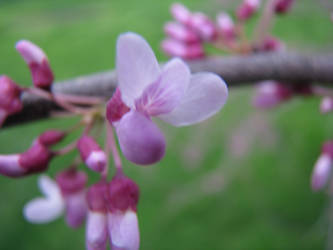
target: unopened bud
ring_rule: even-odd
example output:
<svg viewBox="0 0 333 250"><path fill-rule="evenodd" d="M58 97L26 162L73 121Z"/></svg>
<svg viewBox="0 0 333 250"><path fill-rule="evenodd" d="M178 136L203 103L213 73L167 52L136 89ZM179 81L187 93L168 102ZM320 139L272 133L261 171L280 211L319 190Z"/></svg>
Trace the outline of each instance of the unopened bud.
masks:
<svg viewBox="0 0 333 250"><path fill-rule="evenodd" d="M179 22L185 25L188 25L190 21L191 16L191 12L183 5L179 3L174 3L171 7L170 11L171 11L172 16Z"/></svg>
<svg viewBox="0 0 333 250"><path fill-rule="evenodd" d="M33 83L35 87L46 89L49 89L54 79L53 73L49 64L48 58L41 48L29 41L25 40L20 40L22 41L17 42L16 47L17 50L21 55L27 64L30 69L31 74Z"/></svg>
<svg viewBox="0 0 333 250"><path fill-rule="evenodd" d="M252 17L255 12L256 12L260 5L260 0L244 0L242 4L237 8L236 15L238 19L244 21Z"/></svg>
<svg viewBox="0 0 333 250"><path fill-rule="evenodd" d="M281 14L283 14L289 11L291 8L294 1L295 0L277 0L275 4L275 5L274 9L276 13Z"/></svg>
<svg viewBox="0 0 333 250"><path fill-rule="evenodd" d="M206 41L212 41L216 39L217 37L217 30L213 22L204 14L200 12L196 12L198 13L194 13L191 17L189 26L196 32L197 32L202 39Z"/></svg>
<svg viewBox="0 0 333 250"><path fill-rule="evenodd" d="M232 41L235 39L236 35L234 22L228 14L224 12L222 12L217 15L216 19L218 31L221 33L222 37L225 41Z"/></svg>
<svg viewBox="0 0 333 250"><path fill-rule="evenodd" d="M259 46L258 50L264 52L272 52L281 51L285 50L285 45L279 40L278 39L271 36L269 36L265 38Z"/></svg>
<svg viewBox="0 0 333 250"><path fill-rule="evenodd" d="M48 130L44 132L38 137L38 142L48 147L49 146L51 146L61 141L66 135L67 134L63 131L57 130Z"/></svg>
<svg viewBox="0 0 333 250"><path fill-rule="evenodd" d="M174 39L178 40L185 43L191 43L200 42L200 39L198 35L190 29L187 27L175 22L169 22L165 24L164 29L164 30L166 34Z"/></svg>
<svg viewBox="0 0 333 250"><path fill-rule="evenodd" d="M204 49L201 43L185 44L175 40L171 39L167 39L162 42L161 46L164 52L168 55L172 57L180 57L187 60L191 60L200 59L204 57L205 55Z"/></svg>
<svg viewBox="0 0 333 250"><path fill-rule="evenodd" d="M78 141L77 146L80 153L82 159L89 168L95 171L100 172L104 171L105 168L107 163L107 158L105 152L101 149L97 143L92 137L85 135L83 135Z"/></svg>
<svg viewBox="0 0 333 250"><path fill-rule="evenodd" d="M325 97L321 100L320 109L321 113L324 114L328 113L333 111L333 97Z"/></svg>

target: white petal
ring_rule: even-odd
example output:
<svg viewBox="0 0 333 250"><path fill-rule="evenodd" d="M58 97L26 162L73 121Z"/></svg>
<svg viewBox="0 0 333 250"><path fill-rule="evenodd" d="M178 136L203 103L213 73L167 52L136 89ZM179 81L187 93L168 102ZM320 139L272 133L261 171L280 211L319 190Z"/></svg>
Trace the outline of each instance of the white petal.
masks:
<svg viewBox="0 0 333 250"><path fill-rule="evenodd" d="M144 91L141 97L135 101L136 109L142 112L149 114L150 116L154 116L171 112L180 102L184 95L186 90L188 87L190 79L190 71L187 65L180 59L176 58L167 63L163 69L161 74L158 80L147 87Z"/></svg>
<svg viewBox="0 0 333 250"><path fill-rule="evenodd" d="M145 87L157 80L160 73L160 69L154 53L148 43L140 36L134 33L126 33L119 36L117 43L116 68L119 85L119 87L122 94L122 99L127 106L133 107L134 103L134 100L140 97Z"/></svg>
<svg viewBox="0 0 333 250"><path fill-rule="evenodd" d="M46 223L51 221L57 218L63 213L64 209L64 205L63 200L57 199L52 199L36 198L28 203L24 208L23 212L25 217L29 222L34 223Z"/></svg>
<svg viewBox="0 0 333 250"><path fill-rule="evenodd" d="M55 181L54 181L49 177L45 175L41 175L38 180L38 185L41 192L49 199L62 199L61 193L60 189Z"/></svg>
<svg viewBox="0 0 333 250"><path fill-rule="evenodd" d="M139 250L139 243L140 239L139 232L138 221L136 213L130 210L124 212L118 212L109 214L108 221L109 219L109 226L110 236L112 243L113 248L117 248L125 250Z"/></svg>
<svg viewBox="0 0 333 250"><path fill-rule="evenodd" d="M88 250L105 250L108 239L107 228L107 218L106 214L97 212L89 211L86 226L86 246Z"/></svg>
<svg viewBox="0 0 333 250"><path fill-rule="evenodd" d="M183 99L179 106L176 107L171 113L158 116L163 120L175 126L184 126L196 123L205 120L219 111L225 103L227 99L228 95L228 90L226 84L217 74L202 72L204 73L197 73L192 75L189 86Z"/></svg>

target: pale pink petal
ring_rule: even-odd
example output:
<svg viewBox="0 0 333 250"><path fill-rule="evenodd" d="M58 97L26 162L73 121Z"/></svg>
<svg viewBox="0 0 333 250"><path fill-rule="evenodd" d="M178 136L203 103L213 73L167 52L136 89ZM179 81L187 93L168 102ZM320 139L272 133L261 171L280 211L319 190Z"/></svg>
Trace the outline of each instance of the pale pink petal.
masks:
<svg viewBox="0 0 333 250"><path fill-rule="evenodd" d="M128 210L125 212L118 211L120 212L111 213L108 215L109 227L109 231L112 244L112 249L133 250L138 250L139 248L140 238L139 233L138 220L137 216L135 212L131 210Z"/></svg>
<svg viewBox="0 0 333 250"><path fill-rule="evenodd" d="M122 99L127 106L133 107L134 100L140 97L145 87L157 80L160 73L160 69L154 53L147 42L140 36L134 33L129 32L119 36L117 44L116 67L120 91L122 95Z"/></svg>
<svg viewBox="0 0 333 250"><path fill-rule="evenodd" d="M91 169L95 171L100 172L104 171L107 161L105 152L101 150L94 150L96 151L92 151L86 159L85 161L86 165L90 167Z"/></svg>
<svg viewBox="0 0 333 250"><path fill-rule="evenodd" d="M24 175L26 172L26 170L20 166L19 161L20 156L18 154L15 154L11 155L0 155L0 174L11 177L18 177Z"/></svg>
<svg viewBox="0 0 333 250"><path fill-rule="evenodd" d="M163 135L159 129L149 118L142 114L138 112L133 110L125 114L120 121L116 128L117 133L120 146L123 153L127 159L137 164L145 165L152 164L160 160L164 156L165 150L165 139Z"/></svg>
<svg viewBox="0 0 333 250"><path fill-rule="evenodd" d="M61 191L56 182L49 177L45 175L41 175L38 179L38 185L41 192L49 199L54 199L56 200L61 199Z"/></svg>
<svg viewBox="0 0 333 250"><path fill-rule="evenodd" d="M183 99L179 106L174 109L171 113L159 116L163 120L175 126L184 126L196 123L205 120L219 111L225 103L227 99L228 95L228 91L227 87L225 83L220 77L215 74L206 72L204 73L197 73L192 75L189 86Z"/></svg>
<svg viewBox="0 0 333 250"><path fill-rule="evenodd" d="M325 154L322 154L317 161L313 170L311 182L312 189L316 191L317 191L323 188L327 183L331 173L332 165L333 164L332 159L329 155Z"/></svg>
<svg viewBox="0 0 333 250"><path fill-rule="evenodd" d="M27 64L34 63L36 63L41 64L43 60L47 60L47 58L45 54L42 49L37 46L31 42L26 40L22 40L16 43L16 48L23 58Z"/></svg>
<svg viewBox="0 0 333 250"><path fill-rule="evenodd" d="M102 213L89 211L87 220L86 229L86 246L87 250L105 250L106 248L107 243L108 239L107 228L107 218L106 214Z"/></svg>
<svg viewBox="0 0 333 250"><path fill-rule="evenodd" d="M171 112L180 102L184 95L188 87L190 79L190 71L187 65L181 60L177 58L172 60L166 64L162 71L161 75L158 80L154 83L148 86L144 91L141 97L135 101L135 105L137 110L150 116L154 116Z"/></svg>
<svg viewBox="0 0 333 250"><path fill-rule="evenodd" d="M64 204L62 199L54 199L36 198L31 201L25 205L25 206L23 211L25 219L32 223L46 223L51 221L59 217L63 212L64 208Z"/></svg>
<svg viewBox="0 0 333 250"><path fill-rule="evenodd" d="M77 228L77 227L81 226L85 219L87 214L87 204L85 195L86 193L84 189L83 191L68 195L67 194L65 198L66 210L66 221L69 226L73 228Z"/></svg>

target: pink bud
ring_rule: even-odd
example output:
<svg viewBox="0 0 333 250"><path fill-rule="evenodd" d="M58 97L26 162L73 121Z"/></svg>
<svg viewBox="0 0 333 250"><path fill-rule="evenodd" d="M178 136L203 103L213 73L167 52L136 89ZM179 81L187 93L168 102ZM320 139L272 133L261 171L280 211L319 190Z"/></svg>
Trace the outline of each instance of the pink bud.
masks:
<svg viewBox="0 0 333 250"><path fill-rule="evenodd" d="M204 14L200 12L195 12L191 17L189 25L194 31L198 33L201 38L206 41L212 41L216 39L217 37L217 31L215 26L213 22Z"/></svg>
<svg viewBox="0 0 333 250"><path fill-rule="evenodd" d="M21 88L12 80L8 77L4 75L0 76L0 110L1 116L0 120L3 121L7 116L21 111L23 106L21 101L20 98L21 92ZM1 125L3 123L1 122L0 122Z"/></svg>
<svg viewBox="0 0 333 250"><path fill-rule="evenodd" d="M61 141L66 135L66 133L62 131L58 130L50 130L43 132L38 138L39 143L40 143L46 146L51 146Z"/></svg>
<svg viewBox="0 0 333 250"><path fill-rule="evenodd" d="M130 109L124 104L121 98L121 93L119 89L120 88L116 88L115 92L110 100L108 101L106 111L106 115L107 119L110 123L111 124L120 120L123 115L127 113Z"/></svg>
<svg viewBox="0 0 333 250"><path fill-rule="evenodd" d="M179 22L185 25L188 25L190 21L191 16L191 12L183 5L179 3L174 3L171 7L170 11L171 11L172 16Z"/></svg>
<svg viewBox="0 0 333 250"><path fill-rule="evenodd" d="M312 190L317 191L323 188L327 183L330 176L332 165L332 159L329 155L325 154L322 154L317 161L313 170L311 182Z"/></svg>
<svg viewBox="0 0 333 250"><path fill-rule="evenodd" d="M291 8L294 1L295 0L277 0L275 4L275 12L279 14L283 14L289 11Z"/></svg>
<svg viewBox="0 0 333 250"><path fill-rule="evenodd" d="M180 57L189 60L193 60L203 58L205 54L204 49L201 43L185 44L182 43L178 41L171 39L167 39L162 42L161 46L164 52L170 56Z"/></svg>
<svg viewBox="0 0 333 250"><path fill-rule="evenodd" d="M88 205L90 211L105 213L107 212L107 200L106 200L108 196L108 188L109 188L107 183L103 181L100 181L89 188L86 194L86 197Z"/></svg>
<svg viewBox="0 0 333 250"><path fill-rule="evenodd" d="M40 88L49 89L54 79L53 73L49 64L48 59L43 50L31 42L26 40L22 40L16 43L16 48L18 52L19 52L29 67L31 72L33 82L36 87Z"/></svg>
<svg viewBox="0 0 333 250"><path fill-rule="evenodd" d="M26 174L30 174L45 171L48 166L49 162L53 156L53 154L43 145L39 143L35 143L25 152L21 154L20 153L19 162L20 166L26 170Z"/></svg>
<svg viewBox="0 0 333 250"><path fill-rule="evenodd" d="M21 166L19 162L20 155L16 154L12 154L14 155L0 155L0 174L10 177L18 177L22 176L26 173L26 169Z"/></svg>
<svg viewBox="0 0 333 250"><path fill-rule="evenodd" d="M253 104L255 107L264 109L271 108L275 107L281 103L291 98L291 97L293 93L291 89L285 85L274 81L264 81L259 84L256 88L256 93L253 100Z"/></svg>
<svg viewBox="0 0 333 250"><path fill-rule="evenodd" d="M127 177L122 174L117 174L112 180L109 185L108 207L111 212L120 211L126 211L129 209L136 211L139 198L139 189L137 185L134 181Z"/></svg>
<svg viewBox="0 0 333 250"><path fill-rule="evenodd" d="M268 52L278 51L282 51L285 50L285 46L281 41L276 38L269 36L265 38L262 43L259 47L259 51Z"/></svg>
<svg viewBox="0 0 333 250"><path fill-rule="evenodd" d="M325 114L333 111L333 98L331 97L324 97L321 102L320 106L320 110L322 114Z"/></svg>
<svg viewBox="0 0 333 250"><path fill-rule="evenodd" d="M187 27L175 22L169 22L165 24L164 29L164 30L166 34L174 39L178 40L185 43L193 43L200 42L200 39L198 35L190 29Z"/></svg>
<svg viewBox="0 0 333 250"><path fill-rule="evenodd" d="M217 26L217 27L221 34L224 40L228 41L232 41L234 40L236 36L235 27L234 23L230 16L226 13L224 12L222 12L218 14L216 18Z"/></svg>
<svg viewBox="0 0 333 250"><path fill-rule="evenodd" d="M238 19L244 21L252 17L259 7L260 3L260 0L244 0L242 4L237 8L236 15Z"/></svg>
<svg viewBox="0 0 333 250"><path fill-rule="evenodd" d="M327 141L323 144L322 149L322 153L327 155L333 159L333 141L331 140L332 141Z"/></svg>
<svg viewBox="0 0 333 250"><path fill-rule="evenodd" d="M107 161L107 158L104 151L102 151L98 144L96 142L92 137L85 135L83 135L78 141L77 146L80 153L82 159L88 167L94 171L101 172L105 169Z"/></svg>

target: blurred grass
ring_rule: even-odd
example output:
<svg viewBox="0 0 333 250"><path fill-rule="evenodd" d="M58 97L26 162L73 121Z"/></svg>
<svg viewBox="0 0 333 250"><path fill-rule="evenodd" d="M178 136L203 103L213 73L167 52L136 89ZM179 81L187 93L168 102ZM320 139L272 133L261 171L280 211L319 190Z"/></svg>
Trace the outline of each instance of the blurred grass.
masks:
<svg viewBox="0 0 333 250"><path fill-rule="evenodd" d="M333 117L318 115L319 100L313 98L297 99L270 112L258 112L250 106L251 89L232 89L228 103L219 115L201 124L187 128L176 128L160 124L168 139L167 154L161 163L148 167L136 167L125 160L125 172L141 186L139 213L142 246L142 250L190 249L322 249L326 243L328 218L328 202L324 193L313 194L308 186L312 167L319 153L322 142L332 136ZM130 30L140 33L147 39L161 60L166 59L159 50L159 42L163 39L162 24L171 18L168 9L172 1L106 1L71 0L45 1L41 0L21 1L1 0L0 5L0 74L7 74L25 86L30 84L29 73L22 60L14 49L15 42L20 39L29 39L40 45L47 52L58 80L113 68L116 38L122 32ZM0 176L0 188L3 199L0 203L0 249L84 249L84 228L74 231L65 226L62 219L46 225L31 225L22 218L22 208L25 203L39 194L36 183L36 175L18 180L12 180ZM291 14L276 19L273 33L285 41L288 46L301 51L327 51L332 48L333 26L329 19L329 11L309 0L298 1ZM66 128L78 119L55 119L3 130L0 133L0 153L11 153L25 150L40 131L49 128ZM213 16L218 10L231 7L237 3L223 4L217 1L188 1L183 2L193 10L204 10ZM74 155L70 155L52 162L49 172L52 175L69 164ZM249 23L248 31L254 26L256 19ZM72 141L78 133L66 140ZM95 181L98 176L91 174Z"/></svg>

